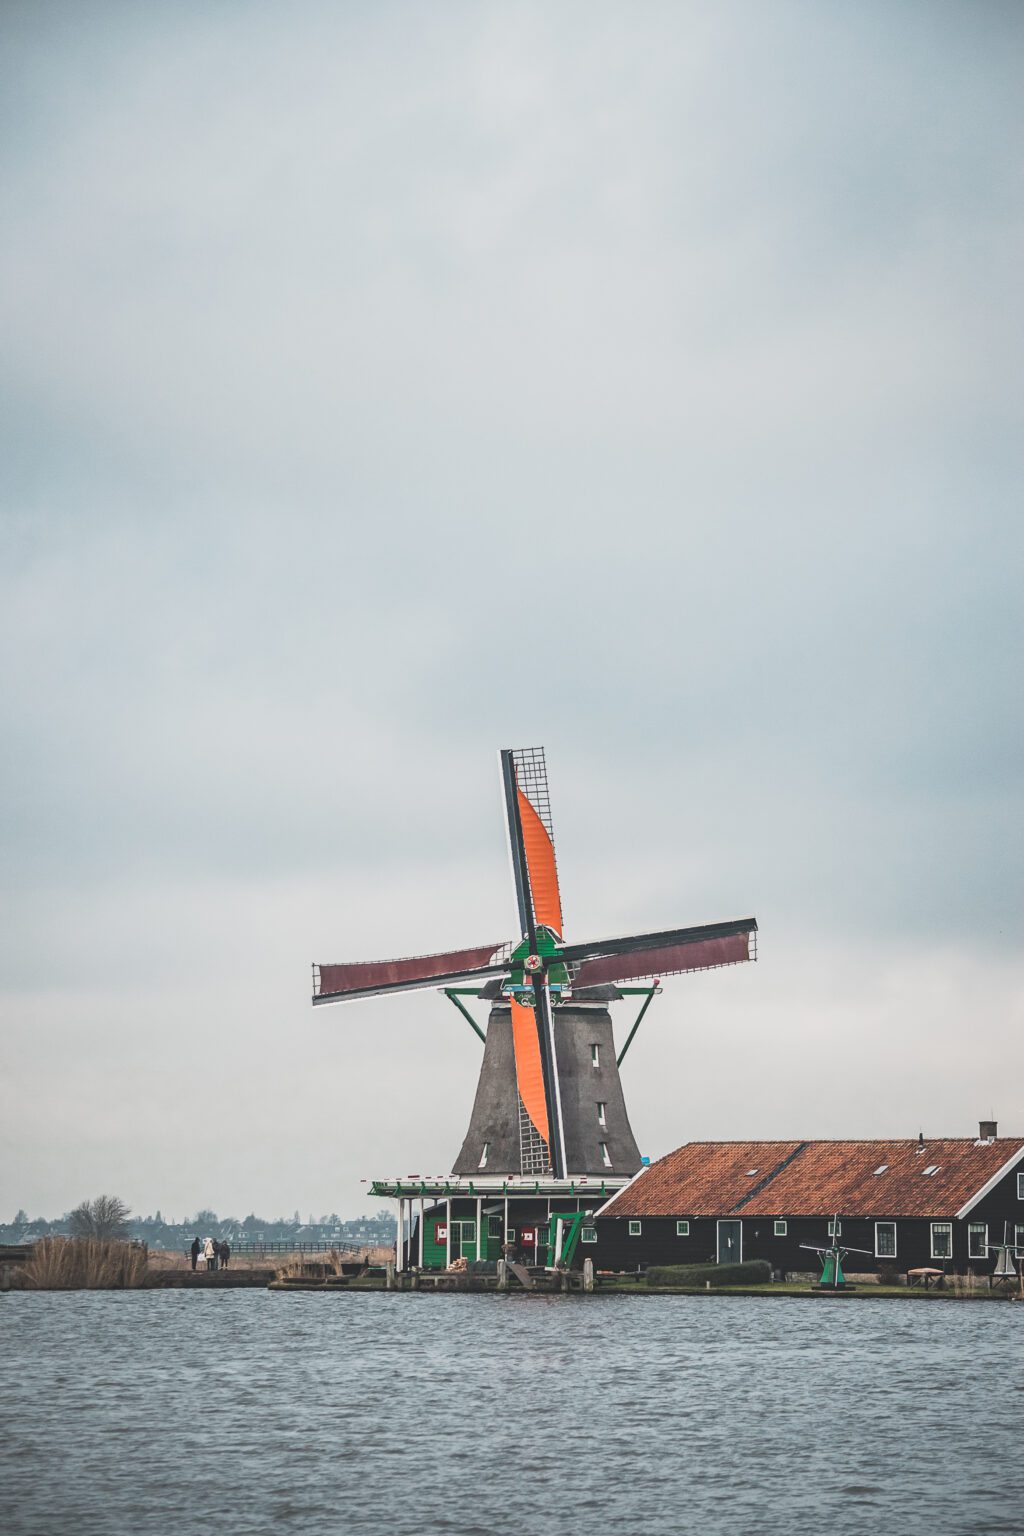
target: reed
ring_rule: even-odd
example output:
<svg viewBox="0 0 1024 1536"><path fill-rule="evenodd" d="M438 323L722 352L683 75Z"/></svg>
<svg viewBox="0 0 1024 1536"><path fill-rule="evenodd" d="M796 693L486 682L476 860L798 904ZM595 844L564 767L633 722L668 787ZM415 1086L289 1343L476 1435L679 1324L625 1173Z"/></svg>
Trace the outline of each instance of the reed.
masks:
<svg viewBox="0 0 1024 1536"><path fill-rule="evenodd" d="M120 1289L140 1287L144 1282L147 1267L146 1250L118 1240L95 1238L55 1238L43 1238L35 1244L23 1270L24 1281L28 1289L43 1290Z"/></svg>

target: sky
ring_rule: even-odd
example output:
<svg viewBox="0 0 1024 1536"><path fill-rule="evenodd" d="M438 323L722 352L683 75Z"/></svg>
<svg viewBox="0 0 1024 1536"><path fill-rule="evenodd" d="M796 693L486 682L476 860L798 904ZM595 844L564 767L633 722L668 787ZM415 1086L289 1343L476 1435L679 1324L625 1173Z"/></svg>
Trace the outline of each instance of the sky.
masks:
<svg viewBox="0 0 1024 1536"><path fill-rule="evenodd" d="M1021 952L1021 71L1024 13L1015 3L791 3L362 4L218 0L158 6L8 0L0 10L0 543L2 910L0 921L0 1213L58 1214L103 1191L145 1214L363 1212L370 1178L449 1169L467 1127L481 1048L463 1019L435 992L312 1010L310 965L504 941L516 931L495 756L501 746L546 746L567 933L572 939L757 915L759 963L667 981L622 1069L640 1150L654 1158L691 1138L972 1135L987 1115L1024 1135Z"/></svg>

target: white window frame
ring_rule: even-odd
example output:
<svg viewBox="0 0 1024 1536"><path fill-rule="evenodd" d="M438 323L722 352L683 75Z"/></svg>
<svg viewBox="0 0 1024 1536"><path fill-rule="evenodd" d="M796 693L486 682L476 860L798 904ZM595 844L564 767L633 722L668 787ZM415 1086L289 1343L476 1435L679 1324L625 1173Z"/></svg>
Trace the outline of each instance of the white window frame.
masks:
<svg viewBox="0 0 1024 1536"><path fill-rule="evenodd" d="M596 1068L600 1068L600 1047L599 1043L591 1042L591 1057L592 1067Z"/></svg>
<svg viewBox="0 0 1024 1536"><path fill-rule="evenodd" d="M988 1224L983 1222L968 1222L968 1259L985 1260L989 1257L987 1250L988 1240ZM980 1242L975 1245L975 1233L981 1233ZM981 1248L980 1252L974 1251L976 1246Z"/></svg>
<svg viewBox="0 0 1024 1536"><path fill-rule="evenodd" d="M773 1223L773 1235L776 1237L783 1237L788 1235L788 1224L787 1219L775 1219Z"/></svg>
<svg viewBox="0 0 1024 1536"><path fill-rule="evenodd" d="M598 1143L601 1155L604 1167L612 1167L612 1161L607 1142L602 1141Z"/></svg>
<svg viewBox="0 0 1024 1536"><path fill-rule="evenodd" d="M897 1223L893 1221L875 1221L874 1226L874 1257L889 1259L898 1257L898 1242ZM891 1253L884 1253L879 1250L879 1233L882 1228L892 1230L893 1249Z"/></svg>
<svg viewBox="0 0 1024 1536"><path fill-rule="evenodd" d="M677 1219L676 1224L676 1237L688 1237L690 1234L690 1224L689 1219Z"/></svg>
<svg viewBox="0 0 1024 1536"><path fill-rule="evenodd" d="M830 1239L842 1236L842 1219L832 1218L828 1220L827 1235Z"/></svg>
<svg viewBox="0 0 1024 1536"><path fill-rule="evenodd" d="M505 1234L505 1240L506 1244L514 1244L516 1240L516 1231L514 1227L506 1227Z"/></svg>
<svg viewBox="0 0 1024 1536"><path fill-rule="evenodd" d="M1018 1249L1024 1249L1024 1223L1015 1223L1015 1235L1014 1246Z"/></svg>
<svg viewBox="0 0 1024 1536"><path fill-rule="evenodd" d="M596 1227L592 1225L584 1225L581 1229L581 1242L585 1244L592 1244L598 1242L598 1236Z"/></svg>
<svg viewBox="0 0 1024 1536"><path fill-rule="evenodd" d="M1024 1202L1024 1171L1017 1171L1017 1199Z"/></svg>
<svg viewBox="0 0 1024 1536"><path fill-rule="evenodd" d="M629 1219L627 1235L630 1237L638 1237L642 1235L642 1222L638 1219Z"/></svg>
<svg viewBox="0 0 1024 1536"><path fill-rule="evenodd" d="M607 1125L607 1119L606 1115L607 1101L597 1101L597 1114L598 1124L603 1127Z"/></svg>
<svg viewBox="0 0 1024 1536"><path fill-rule="evenodd" d="M930 1223L930 1257L934 1259L951 1260L953 1256L953 1230L951 1220ZM947 1252L941 1253L936 1251L936 1235L939 1231L945 1235L948 1241Z"/></svg>
<svg viewBox="0 0 1024 1536"><path fill-rule="evenodd" d="M490 1143L489 1141L485 1141L482 1146L480 1158L477 1167L482 1169L487 1166Z"/></svg>

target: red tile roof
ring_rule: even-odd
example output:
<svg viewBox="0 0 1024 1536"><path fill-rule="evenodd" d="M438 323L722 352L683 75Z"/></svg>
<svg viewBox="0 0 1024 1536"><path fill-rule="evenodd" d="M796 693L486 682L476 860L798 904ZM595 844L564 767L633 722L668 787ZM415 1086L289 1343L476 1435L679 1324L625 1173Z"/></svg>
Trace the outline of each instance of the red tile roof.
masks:
<svg viewBox="0 0 1024 1536"><path fill-rule="evenodd" d="M832 1215L951 1218L1017 1155L1024 1152L1024 1138L1004 1138L978 1143L966 1137L926 1141L922 1152L916 1140L741 1142L689 1142L641 1172L607 1207L608 1216L741 1216L816 1217Z"/></svg>

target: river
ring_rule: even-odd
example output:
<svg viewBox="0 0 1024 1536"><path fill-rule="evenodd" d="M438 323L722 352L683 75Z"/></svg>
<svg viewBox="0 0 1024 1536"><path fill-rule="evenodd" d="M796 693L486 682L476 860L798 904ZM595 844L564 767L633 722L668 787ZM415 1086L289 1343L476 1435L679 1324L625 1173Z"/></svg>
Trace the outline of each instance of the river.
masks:
<svg viewBox="0 0 1024 1536"><path fill-rule="evenodd" d="M947 1536L1024 1532L1024 1306L856 1299L633 1298L284 1293L200 1290L108 1293L11 1293L0 1297L0 1525L9 1536L118 1536L122 1533L364 1533L613 1533L617 1536L759 1536L812 1531Z"/></svg>

